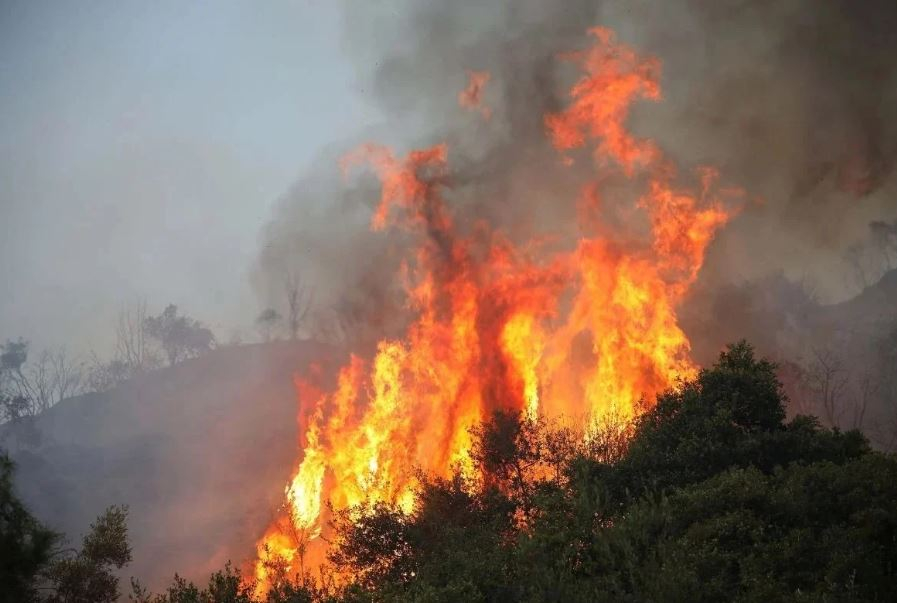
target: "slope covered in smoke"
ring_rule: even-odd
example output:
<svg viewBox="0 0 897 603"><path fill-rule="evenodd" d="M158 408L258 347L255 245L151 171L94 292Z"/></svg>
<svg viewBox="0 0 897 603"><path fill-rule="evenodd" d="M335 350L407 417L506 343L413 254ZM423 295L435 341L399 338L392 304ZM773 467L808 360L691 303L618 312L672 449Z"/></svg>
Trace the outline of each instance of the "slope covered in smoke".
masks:
<svg viewBox="0 0 897 603"><path fill-rule="evenodd" d="M830 427L862 429L875 445L892 451L897 443L897 269L892 269L857 295L840 303L820 304L809 284L790 280L780 273L752 281L699 291L681 313L682 325L694 343L693 355L704 366L729 342L745 337L762 353L778 362L780 376L790 397L789 410L792 414L813 414Z"/></svg>
<svg viewBox="0 0 897 603"><path fill-rule="evenodd" d="M341 360L342 355L325 345L310 343L275 343L222 349L168 369L163 369L106 394L92 394L66 400L37 418L35 434L9 425L0 427L3 446L10 448L18 465L17 487L30 507L50 525L76 539L105 506L120 503L130 505L135 562L126 571L153 586L165 585L174 571L199 579L228 560L245 561L279 503L296 454L296 398L291 376L311 363ZM737 329L748 329L765 352L787 363L802 359L785 355L845 339L842 333L850 333L847 348L855 351L854 364L875 363L874 333L897 321L897 270L893 272L852 300L836 305L796 304L799 287L781 279L768 279L740 289L721 293L730 312L731 328L705 336L720 345L745 335ZM868 410L867 427L886 426L892 407L884 406ZM687 319L685 327L697 333L701 326ZM720 348L695 351L712 357ZM799 410L820 413L823 409L808 407Z"/></svg>
<svg viewBox="0 0 897 603"><path fill-rule="evenodd" d="M124 571L155 587L167 582L175 571L198 579L228 560L242 561L275 510L296 453L296 400L291 378L294 371L312 361L325 362L331 350L325 346L301 342L242 346L220 349L205 356L147 374L107 393L85 395L63 401L35 419L31 430L8 424L0 427L0 440L17 464L16 485L24 500L38 517L76 543L94 518L110 504L125 504L130 506L129 527L135 552L133 564Z"/></svg>

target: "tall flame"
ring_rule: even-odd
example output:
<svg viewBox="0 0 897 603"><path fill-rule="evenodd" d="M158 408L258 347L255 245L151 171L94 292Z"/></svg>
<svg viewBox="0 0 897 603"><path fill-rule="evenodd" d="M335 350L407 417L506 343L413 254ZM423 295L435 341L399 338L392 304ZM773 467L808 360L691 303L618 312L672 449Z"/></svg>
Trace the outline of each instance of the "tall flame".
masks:
<svg viewBox="0 0 897 603"><path fill-rule="evenodd" d="M679 187L675 168L653 141L636 138L625 127L630 107L636 99L659 100L660 63L617 43L609 29L592 29L593 47L561 57L583 70L564 111L544 117L547 133L555 147L564 154L592 144L596 171L615 171L643 188L634 207L647 226L640 231L610 234L602 225L602 197L596 181L586 186L579 201L582 237L572 249L549 252L537 245L516 248L501 232L479 222L469 235L456 226L443 198L441 182L447 171L448 147L439 145L398 157L387 148L367 144L344 158L343 169L369 165L381 181L381 198L370 223L373 229L401 228L419 242L401 268L408 304L415 316L402 340L383 340L370 361L354 356L340 372L334 392L317 391L308 381L298 381L302 458L286 491L285 512L260 540L256 576L263 588L269 579L265 558L277 554L295 571L297 558L322 560L321 533L327 516L325 500L335 508L386 500L411 510L415 468L446 476L456 466L469 473L470 428L500 409L521 411L530 416L584 416L591 422L636 416L645 401L694 373L688 340L678 324L675 310L700 271L708 243L730 216L715 190L712 170L700 171L697 191ZM489 78L479 73L480 85Z"/></svg>

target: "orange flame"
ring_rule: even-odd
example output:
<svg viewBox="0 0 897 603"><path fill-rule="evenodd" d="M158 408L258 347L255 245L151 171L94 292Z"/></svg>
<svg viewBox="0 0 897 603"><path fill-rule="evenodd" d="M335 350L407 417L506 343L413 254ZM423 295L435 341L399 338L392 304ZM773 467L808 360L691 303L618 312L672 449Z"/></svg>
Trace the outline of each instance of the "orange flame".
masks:
<svg viewBox="0 0 897 603"><path fill-rule="evenodd" d="M580 226L585 235L573 248L550 253L537 247L516 248L501 232L479 223L468 236L454 222L441 194L449 153L443 144L398 158L387 148L367 144L345 158L343 168L369 164L381 180L381 198L371 220L372 229L402 228L419 242L402 268L408 303L415 316L402 340L382 340L370 362L354 356L340 373L333 393L318 392L308 381L298 381L302 459L286 491L285 512L259 542L256 576L263 589L270 578L263 560L273 552L295 570L296 559L318 546L312 557L322 560L324 544L318 537L326 521L325 500L337 508L380 501L394 502L409 511L412 506L415 468L447 476L455 466L475 478L467 454L472 444L469 429L499 409L518 410L532 416L585 416L590 422L635 417L645 401L695 372L688 340L678 324L675 310L695 280L714 234L731 217L714 188L715 172L701 169L697 191L678 186L675 168L653 141L636 139L624 126L632 103L639 98L659 100L659 62L616 43L610 30L594 29L594 47L561 57L578 65L584 73L571 90L571 104L564 111L544 117L549 137L559 152L570 152L595 142L593 158L599 170L618 170L635 186L644 185L633 210L644 218L645 228L609 235L601 220L603 206L598 183L588 183L579 202ZM471 74L472 98L478 99L482 83Z"/></svg>

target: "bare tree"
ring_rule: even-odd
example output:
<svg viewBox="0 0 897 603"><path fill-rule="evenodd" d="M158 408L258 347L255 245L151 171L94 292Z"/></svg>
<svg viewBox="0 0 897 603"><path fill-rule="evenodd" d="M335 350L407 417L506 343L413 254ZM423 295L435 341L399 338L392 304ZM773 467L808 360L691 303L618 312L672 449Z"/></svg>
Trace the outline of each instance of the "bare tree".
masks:
<svg viewBox="0 0 897 603"><path fill-rule="evenodd" d="M17 342L9 341L0 347L0 396L4 401L6 418L12 420L20 417L37 415L66 398L77 395L82 392L83 375L83 364L70 357L63 347L53 351L47 350L41 353L35 361L28 363L28 343L20 338Z"/></svg>
<svg viewBox="0 0 897 603"><path fill-rule="evenodd" d="M849 374L838 357L829 350L813 349L815 359L805 376L808 386L820 405L825 419L830 426L837 427L845 411L842 404L842 399L849 382Z"/></svg>
<svg viewBox="0 0 897 603"><path fill-rule="evenodd" d="M116 387L128 379L131 375L131 368L119 359L113 359L109 362L103 361L95 352L91 352L88 368L85 372L84 387L85 391L98 392L102 392L107 391Z"/></svg>
<svg viewBox="0 0 897 603"><path fill-rule="evenodd" d="M44 351L38 356L37 360L28 367L25 383L27 383L28 396L31 401L33 409L33 414L37 414L49 408L53 403L53 389L50 358L50 352Z"/></svg>
<svg viewBox="0 0 897 603"><path fill-rule="evenodd" d="M862 429L867 410L870 402L877 395L880 390L880 385L872 372L865 370L859 380L855 387L852 395L853 405L851 420L851 427L854 429Z"/></svg>
<svg viewBox="0 0 897 603"><path fill-rule="evenodd" d="M53 396L57 402L79 394L83 392L85 363L69 356L64 348L60 348L50 355L50 365Z"/></svg>
<svg viewBox="0 0 897 603"><path fill-rule="evenodd" d="M120 309L116 326L115 360L127 366L131 374L138 374L155 367L158 363L158 359L154 355L147 335L145 326L147 318L146 304L145 300L138 300L131 306L124 306Z"/></svg>
<svg viewBox="0 0 897 603"><path fill-rule="evenodd" d="M301 278L294 272L289 272L284 282L288 308L287 323L289 331L289 336L291 340L297 340L299 329L307 317L313 301L313 292L303 283Z"/></svg>
<svg viewBox="0 0 897 603"><path fill-rule="evenodd" d="M120 307L114 327L115 341L112 358L108 361L101 359L96 352L92 352L84 368L83 381L83 389L87 391L102 392L113 388L130 378L158 367L162 362L146 330L147 313L145 300L139 299L131 304L124 304Z"/></svg>
<svg viewBox="0 0 897 603"><path fill-rule="evenodd" d="M38 357L36 361L29 366L25 380L27 393L32 401L34 415L42 412L65 399L82 393L82 387L84 380L83 364L70 357L64 348L60 348L54 351L45 350Z"/></svg>

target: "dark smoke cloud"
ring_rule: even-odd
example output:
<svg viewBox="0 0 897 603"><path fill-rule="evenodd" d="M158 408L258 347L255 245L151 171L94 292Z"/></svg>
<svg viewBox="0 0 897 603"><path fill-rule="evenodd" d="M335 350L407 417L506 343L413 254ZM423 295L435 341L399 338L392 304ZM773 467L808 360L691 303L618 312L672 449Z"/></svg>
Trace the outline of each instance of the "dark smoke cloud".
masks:
<svg viewBox="0 0 897 603"><path fill-rule="evenodd" d="M883 0L815 2L679 1L569 1L563 2L458 0L450 2L406 1L345 4L345 48L355 60L364 91L375 99L387 117L383 138L360 132L359 138L397 143L400 150L447 141L450 152L449 199L460 223L486 218L516 238L548 231L570 239L577 236L572 201L591 170L588 161L579 161L572 171L561 165L544 132L543 115L561 108L574 73L557 55L587 45L586 29L597 24L615 29L621 42L662 59L664 100L637 105L630 123L636 134L652 137L687 170L700 165L718 166L726 183L744 188L752 201L718 238L710 250L699 290L784 272L788 277L813 280L822 299L839 299L854 293L844 255L849 246L867 238L870 220L897 218L894 171L897 154L897 4ZM324 309L344 305L363 308L370 316L399 315L394 277L402 241L393 233L367 233L365 223L378 189L371 179L341 181L334 163L340 152L332 152L283 199L266 232L256 280L262 290L271 291L284 261L295 261L298 246L323 293L318 305ZM482 100L493 112L489 122L458 107L458 92L465 88L468 69L492 74Z"/></svg>

